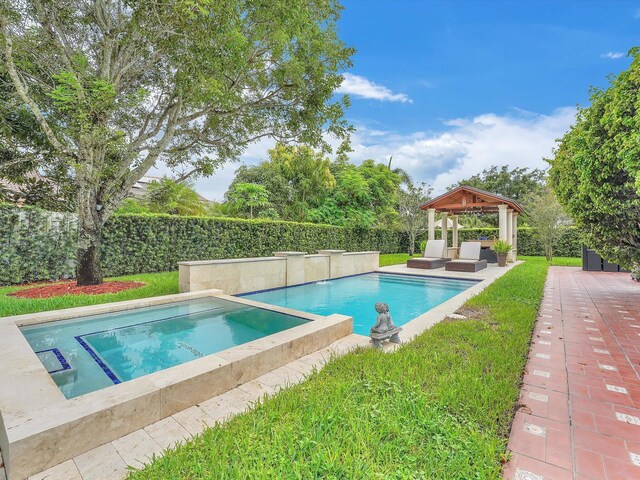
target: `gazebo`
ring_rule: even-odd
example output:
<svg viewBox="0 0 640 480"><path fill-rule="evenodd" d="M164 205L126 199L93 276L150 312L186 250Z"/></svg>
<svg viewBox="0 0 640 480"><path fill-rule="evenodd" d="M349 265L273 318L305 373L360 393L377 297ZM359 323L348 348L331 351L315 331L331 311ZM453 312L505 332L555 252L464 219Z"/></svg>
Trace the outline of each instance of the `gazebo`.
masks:
<svg viewBox="0 0 640 480"><path fill-rule="evenodd" d="M512 245L512 250L508 257L510 261L514 261L517 253L517 217L524 210L515 200L472 187L462 185L423 204L420 208L428 212L428 240L435 240L435 213L442 213L441 225L446 226L442 231L442 237L446 243L446 253L449 258L456 258L459 246L458 237L458 214L498 214L499 224L499 239L506 241ZM451 215L453 236L451 248L448 244L448 221ZM491 247L495 240L482 240L482 247Z"/></svg>

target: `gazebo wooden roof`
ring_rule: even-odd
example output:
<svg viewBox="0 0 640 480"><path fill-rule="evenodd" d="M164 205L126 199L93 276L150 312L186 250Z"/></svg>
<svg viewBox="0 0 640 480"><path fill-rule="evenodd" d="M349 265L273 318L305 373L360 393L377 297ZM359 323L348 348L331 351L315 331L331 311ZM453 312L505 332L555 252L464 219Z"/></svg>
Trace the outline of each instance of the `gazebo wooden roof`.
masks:
<svg viewBox="0 0 640 480"><path fill-rule="evenodd" d="M523 209L515 200L472 187L463 185L431 200L420 207L422 210L435 209L436 212L443 212L455 214L472 213L498 213L500 205L505 205L509 208L518 213L522 213Z"/></svg>

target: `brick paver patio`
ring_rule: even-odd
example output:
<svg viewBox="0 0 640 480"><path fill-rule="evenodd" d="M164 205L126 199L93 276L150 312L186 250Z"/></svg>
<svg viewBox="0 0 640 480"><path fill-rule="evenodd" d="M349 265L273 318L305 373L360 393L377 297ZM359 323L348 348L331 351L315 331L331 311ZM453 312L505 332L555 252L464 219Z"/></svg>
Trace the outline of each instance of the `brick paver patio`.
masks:
<svg viewBox="0 0 640 480"><path fill-rule="evenodd" d="M534 331L531 349L522 387L519 408L512 427L508 448L513 454L505 468L505 479L530 480L568 479L615 480L640 479L640 285L630 280L629 274L584 272L576 268L552 267L549 272L540 314Z"/></svg>

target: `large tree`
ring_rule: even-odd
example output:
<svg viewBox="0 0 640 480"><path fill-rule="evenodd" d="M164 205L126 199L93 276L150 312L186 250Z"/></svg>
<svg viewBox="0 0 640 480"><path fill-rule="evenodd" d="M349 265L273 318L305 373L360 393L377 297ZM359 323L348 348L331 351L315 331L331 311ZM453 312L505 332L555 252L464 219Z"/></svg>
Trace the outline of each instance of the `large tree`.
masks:
<svg viewBox="0 0 640 480"><path fill-rule="evenodd" d="M591 106L579 109L574 126L564 135L552 159L549 175L550 182L560 201L580 229L587 244L608 260L637 271L640 264L640 119L640 54L637 48L629 53L634 57L630 68L611 80L610 86L605 89L594 89L591 98Z"/></svg>
<svg viewBox="0 0 640 480"><path fill-rule="evenodd" d="M251 219L254 217L254 209L269 207L270 206L268 190L262 185L251 183L235 183L228 194L229 200L239 212L248 212Z"/></svg>
<svg viewBox="0 0 640 480"><path fill-rule="evenodd" d="M332 165L336 180L336 187L323 191L325 198L320 206L310 211L308 217L310 221L320 223L328 223L336 225L364 227L393 225L397 219L397 189L405 177L389 169L387 165L377 163L373 160L369 159L357 166L339 161L337 165Z"/></svg>
<svg viewBox="0 0 640 480"><path fill-rule="evenodd" d="M278 144L268 151L269 159L253 166L243 166L238 169L226 195L234 190L235 185L249 183L263 185L269 193L269 200L281 218L294 221L306 221L308 210L319 205L329 190L335 186L335 179L330 170L331 162L322 152L318 152L309 146L303 145L298 146Z"/></svg>
<svg viewBox="0 0 640 480"><path fill-rule="evenodd" d="M218 164L237 158L251 141L267 136L283 141L297 140L316 147L329 148L322 138L325 130L338 137L345 137L349 129L343 118L343 107L347 99L332 103L333 92L343 80L339 73L349 66L352 53L338 38L336 23L341 9L336 0L307 1L303 0L179 0L172 2L105 0L18 0L0 5L0 44L2 48L2 74L11 80L12 90L37 124L38 135L44 135L55 159L68 168L77 189L77 209L79 228L77 263L78 284L84 285L102 282L99 255L102 227L138 179L159 161L189 174L210 175Z"/></svg>
<svg viewBox="0 0 640 480"><path fill-rule="evenodd" d="M404 188L400 188L398 192L398 210L400 223L403 230L407 233L409 242L408 251L410 255L414 255L416 241L419 235L426 230L428 223L428 215L419 207L429 200L433 189L424 183L414 184L411 182L407 182Z"/></svg>
<svg viewBox="0 0 640 480"><path fill-rule="evenodd" d="M450 190L461 185L466 185L484 190L516 200L520 200L526 195L534 191L539 191L544 188L545 174L544 170L538 169L531 169L524 167L518 167L511 169L507 165L499 167L493 166L484 170L480 173L472 176L449 187Z"/></svg>
<svg viewBox="0 0 640 480"><path fill-rule="evenodd" d="M525 218L528 224L534 228L533 234L540 242L543 246L546 258L550 261L553 257L553 246L562 236L564 232L564 228L571 223L563 208L558 201L555 194L548 186L540 191L533 192L524 197L523 201L525 212Z"/></svg>

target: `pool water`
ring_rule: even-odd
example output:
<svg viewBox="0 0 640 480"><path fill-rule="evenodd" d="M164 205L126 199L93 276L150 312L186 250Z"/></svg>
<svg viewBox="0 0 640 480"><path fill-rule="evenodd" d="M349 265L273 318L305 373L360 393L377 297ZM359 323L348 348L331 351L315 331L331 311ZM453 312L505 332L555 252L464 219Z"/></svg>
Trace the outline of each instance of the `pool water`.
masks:
<svg viewBox="0 0 640 480"><path fill-rule="evenodd" d="M209 297L164 305L22 327L21 331L67 399L71 398L177 365L306 323L305 319L245 305L219 298Z"/></svg>
<svg viewBox="0 0 640 480"><path fill-rule="evenodd" d="M375 323L377 315L374 306L376 302L383 302L389 305L392 318L396 325L400 326L460 293L474 285L477 281L406 275L378 273L371 273L361 275L248 294L241 296L257 301L320 315L338 313L354 317L354 333L369 335L370 329Z"/></svg>

